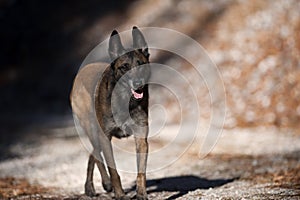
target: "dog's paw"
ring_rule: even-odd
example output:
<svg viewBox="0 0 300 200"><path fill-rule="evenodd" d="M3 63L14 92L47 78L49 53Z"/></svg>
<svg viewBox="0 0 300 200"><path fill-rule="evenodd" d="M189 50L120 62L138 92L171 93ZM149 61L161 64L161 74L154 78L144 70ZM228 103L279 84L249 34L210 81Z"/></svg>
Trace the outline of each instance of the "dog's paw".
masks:
<svg viewBox="0 0 300 200"><path fill-rule="evenodd" d="M118 200L131 200L131 198L129 196L125 195L118 197L115 198Z"/></svg>
<svg viewBox="0 0 300 200"><path fill-rule="evenodd" d="M86 195L91 197L96 196L96 194L93 183L91 182L86 182L85 185L85 193Z"/></svg>
<svg viewBox="0 0 300 200"><path fill-rule="evenodd" d="M105 191L108 192L112 192L112 186L111 182L105 182L107 183L102 182L102 185Z"/></svg>
<svg viewBox="0 0 300 200"><path fill-rule="evenodd" d="M137 200L148 200L147 195L148 194L137 194L136 197Z"/></svg>

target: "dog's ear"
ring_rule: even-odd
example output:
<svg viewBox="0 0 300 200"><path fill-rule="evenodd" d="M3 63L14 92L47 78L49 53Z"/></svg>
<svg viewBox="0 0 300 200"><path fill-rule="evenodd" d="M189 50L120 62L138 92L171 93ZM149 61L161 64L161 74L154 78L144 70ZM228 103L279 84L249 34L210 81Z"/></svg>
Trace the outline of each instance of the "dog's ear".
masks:
<svg viewBox="0 0 300 200"><path fill-rule="evenodd" d="M124 53L124 48L121 42L121 40L119 34L116 30L114 30L111 35L109 41L109 47L108 51L111 59L114 60L116 59Z"/></svg>
<svg viewBox="0 0 300 200"><path fill-rule="evenodd" d="M134 26L132 30L133 43L133 47L136 49L142 50L141 51L147 58L149 58L148 46L143 35L139 29L135 26Z"/></svg>

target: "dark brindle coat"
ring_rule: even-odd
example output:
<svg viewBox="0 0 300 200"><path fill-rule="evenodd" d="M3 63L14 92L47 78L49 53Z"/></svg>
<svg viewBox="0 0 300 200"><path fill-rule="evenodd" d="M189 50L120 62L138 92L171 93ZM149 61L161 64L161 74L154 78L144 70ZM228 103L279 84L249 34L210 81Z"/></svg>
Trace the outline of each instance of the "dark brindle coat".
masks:
<svg viewBox="0 0 300 200"><path fill-rule="evenodd" d="M111 142L112 136L119 138L134 135L136 144L137 162L138 169L137 180L137 199L147 199L146 188L146 168L148 148L147 138L148 132L148 87L147 82L150 75L148 48L144 38L138 28L134 27L132 31L133 41L133 49L124 49L117 31L112 32L109 42L109 55L113 61L110 65L103 63L96 63L87 65L80 71L75 79L71 96L71 100L75 121L79 125L80 129L88 135L93 147L93 152L89 158L85 188L85 193L90 196L95 196L95 190L93 184L93 171L96 162L102 177L102 184L105 190L109 192L114 190L116 199L129 199L125 194L122 188L121 181L115 166ZM108 168L109 176L103 162L101 154L102 151Z"/></svg>

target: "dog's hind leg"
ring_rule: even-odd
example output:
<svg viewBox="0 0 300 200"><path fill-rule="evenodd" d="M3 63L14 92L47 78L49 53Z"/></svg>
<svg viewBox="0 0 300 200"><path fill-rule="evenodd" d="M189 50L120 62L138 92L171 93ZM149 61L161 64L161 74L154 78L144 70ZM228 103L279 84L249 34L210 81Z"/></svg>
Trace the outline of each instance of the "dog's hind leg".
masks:
<svg viewBox="0 0 300 200"><path fill-rule="evenodd" d="M99 156L99 161L97 158L95 161L100 172L102 180L102 185L104 189L108 192L111 192L112 190L112 186L110 178L108 174L107 175L107 171L106 168L104 164L103 158L100 153Z"/></svg>
<svg viewBox="0 0 300 200"><path fill-rule="evenodd" d="M93 178L93 174L95 162L95 159L93 155L90 155L89 158L87 170L87 176L85 186L85 194L91 197L96 195L95 188L94 190Z"/></svg>

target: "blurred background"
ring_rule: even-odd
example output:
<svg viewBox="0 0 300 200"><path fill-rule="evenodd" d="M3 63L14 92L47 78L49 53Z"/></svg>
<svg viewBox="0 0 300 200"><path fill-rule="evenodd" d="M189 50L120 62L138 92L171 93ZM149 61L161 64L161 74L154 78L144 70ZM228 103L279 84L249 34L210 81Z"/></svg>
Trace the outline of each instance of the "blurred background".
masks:
<svg viewBox="0 0 300 200"><path fill-rule="evenodd" d="M288 127L296 131L299 127L300 109L300 2L296 0L250 0L218 0L214 1L204 0L167 0L163 1L155 0L150 1L114 0L109 1L89 0L83 1L75 0L71 1L63 0L42 1L34 0L0 0L0 20L1 24L0 39L0 90L1 94L0 103L0 136L2 149L15 139L19 139L19 132L31 126L39 126L45 123L62 124L66 122L71 123L71 110L69 102L69 94L72 86L72 82L83 59L95 46L108 37L113 29L121 31L130 29L134 25L141 27L148 26L170 28L186 34L199 42L206 49L208 54L217 65L223 77L227 96L227 116L225 125L227 128L260 126ZM168 64L188 73L190 69L188 63L167 53L151 56L152 61ZM172 103L165 99L164 104L171 109ZM203 99L207 98L208 92L204 92Z"/></svg>
<svg viewBox="0 0 300 200"><path fill-rule="evenodd" d="M107 1L101 0L0 0L0 194L0 198L13 198L17 196L46 193L51 188L60 195L51 199L59 199L64 193L82 194L88 155L81 143L74 127L69 99L73 81L82 61L93 48L108 37L114 28L120 31L130 30L132 26L169 28L184 33L200 43L220 70L226 91L226 112L225 129L212 153L203 160L199 160L199 146L197 142L174 165L151 174L147 178L157 180L157 187L162 189L150 194L150 199L167 199L169 195L187 194L186 199L201 198L203 194L214 199L218 197L237 199L275 199L279 198L288 199L299 196L300 168L299 158L300 120L300 0L294 0L113 0ZM168 91L161 90L157 95L151 94L151 102L161 104L166 110L167 124L165 133L155 135L150 143L150 151L162 153L158 161L152 160L156 167L163 160L177 158L174 154L189 145L186 141L173 142L175 128L179 126L181 114L188 114L189 110L181 113L176 100ZM198 85L197 96L200 104L202 129L210 121L212 105L208 90L189 62L169 52L150 49L150 61L167 65L186 75L193 86ZM132 163L126 161L123 149L134 151L134 141L132 137L118 143L114 141L119 149L116 154L122 162L116 163L132 168ZM134 186L135 174L120 173L126 189ZM194 52L193 61L203 65L203 60ZM182 43L182 51L193 53L192 48ZM230 185L214 188L221 179ZM186 179L180 175L196 175L196 180ZM96 180L97 192L101 187L101 180ZM36 187L35 183L41 184L47 188ZM186 89L177 82L177 87L182 87L183 93ZM177 183L171 176L179 176ZM155 116L159 122L161 116ZM169 186L163 186L164 180ZM149 158L155 158L152 153Z"/></svg>

